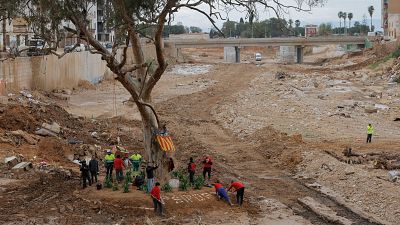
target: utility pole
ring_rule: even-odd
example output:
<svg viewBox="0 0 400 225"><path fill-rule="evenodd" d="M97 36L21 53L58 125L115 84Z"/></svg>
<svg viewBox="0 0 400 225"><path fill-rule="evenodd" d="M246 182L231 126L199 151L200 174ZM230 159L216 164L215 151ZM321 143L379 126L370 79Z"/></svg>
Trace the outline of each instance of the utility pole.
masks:
<svg viewBox="0 0 400 225"><path fill-rule="evenodd" d="M251 38L254 38L254 26L253 21L251 27L252 25L252 31Z"/></svg>
<svg viewBox="0 0 400 225"><path fill-rule="evenodd" d="M6 17L4 16L1 18L3 19L2 22L2 27L3 41L2 39L3 43L3 52L6 52L6 32L7 34L6 29Z"/></svg>

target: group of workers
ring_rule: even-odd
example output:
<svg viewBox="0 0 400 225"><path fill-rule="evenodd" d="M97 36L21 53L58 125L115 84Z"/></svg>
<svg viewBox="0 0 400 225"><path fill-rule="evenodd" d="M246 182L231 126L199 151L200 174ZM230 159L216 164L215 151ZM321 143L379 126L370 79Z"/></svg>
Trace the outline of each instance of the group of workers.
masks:
<svg viewBox="0 0 400 225"><path fill-rule="evenodd" d="M85 160L81 161L81 166L80 168L81 174L83 181L83 188L85 188L87 187L87 183L86 182L88 181L90 187L93 183L97 182L96 183L98 182L99 166L98 161L97 161L95 156L93 156L91 160L90 160L88 165Z"/></svg>
<svg viewBox="0 0 400 225"><path fill-rule="evenodd" d="M112 178L112 173L115 168L117 181L120 182L124 179L123 170L132 166L133 171L139 171L142 160L142 156L138 153L132 154L129 158L126 153L122 159L120 153L113 154L111 149L106 151L104 159L106 171L106 177ZM145 171L147 180L147 191L152 197L155 212L162 216L164 202L162 201L161 194L160 183L158 182L154 183L154 172L158 167L158 165L148 161ZM243 199L245 186L240 181L232 181L228 189L225 189L219 180L213 183L218 199L224 199L229 205L233 205L229 197L228 193L231 189L236 192L236 202L240 207L243 203ZM94 182L98 183L99 164L94 156L86 165L86 161L82 161L81 169L83 182L83 188L87 187L86 182L87 180L90 186ZM213 163L211 157L207 156L200 162L203 164L203 169L202 173L204 180L210 181ZM197 166L193 158L191 156L187 165L187 170L190 184L194 186L194 178ZM374 127L370 124L367 125L367 143L371 143L374 131ZM172 172L175 167L172 157L168 162L168 172Z"/></svg>
<svg viewBox="0 0 400 225"><path fill-rule="evenodd" d="M121 157L122 153L116 150L116 154L113 154L111 149L108 149L104 158L104 165L106 169L106 178L112 179L113 170L115 170L116 178L119 183L123 180L124 176L123 170L128 168L131 166L134 171L138 171L141 163L142 157L139 153L132 154L129 158L126 153L123 158ZM83 183L83 188L87 188L87 181L89 184L89 186L98 181L99 169L99 162L94 155L87 165L86 160L81 161L80 172L81 170L81 175Z"/></svg>
<svg viewBox="0 0 400 225"><path fill-rule="evenodd" d="M232 191L236 192L236 203L241 207L243 203L244 192L245 186L241 182L232 180L230 185L228 189L225 189L219 180L213 183L218 199L224 199L228 204L232 206L232 203L227 192ZM147 190L151 190L150 193L153 201L155 214L162 215L163 211L163 207L164 203L161 197L160 183L156 182L154 188L152 185L154 182L153 171L159 167L156 165L148 164L146 170L148 186ZM203 160L199 161L203 164L203 169L202 173L204 180L210 181L211 177L212 167L213 163L210 156L206 156ZM196 172L197 165L191 156L187 165L187 170L190 184L194 185L194 176ZM172 159L170 159L169 164L171 163ZM170 171L170 165L169 167L169 173ZM150 179L148 178L150 174Z"/></svg>

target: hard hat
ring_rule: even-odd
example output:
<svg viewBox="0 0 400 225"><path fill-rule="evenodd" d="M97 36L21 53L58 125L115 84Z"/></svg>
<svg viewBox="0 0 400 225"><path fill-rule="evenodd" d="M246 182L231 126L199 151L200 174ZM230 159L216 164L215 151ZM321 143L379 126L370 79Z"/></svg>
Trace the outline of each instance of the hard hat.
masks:
<svg viewBox="0 0 400 225"><path fill-rule="evenodd" d="M111 153L112 152L111 149L107 149L106 151L107 153Z"/></svg>

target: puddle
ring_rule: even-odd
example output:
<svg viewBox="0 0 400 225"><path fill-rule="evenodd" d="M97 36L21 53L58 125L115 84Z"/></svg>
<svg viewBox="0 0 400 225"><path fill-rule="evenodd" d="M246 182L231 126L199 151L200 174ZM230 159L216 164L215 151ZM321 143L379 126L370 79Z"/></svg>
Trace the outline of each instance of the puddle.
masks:
<svg viewBox="0 0 400 225"><path fill-rule="evenodd" d="M374 107L381 110L386 110L390 108L389 106L381 104L375 104Z"/></svg>
<svg viewBox="0 0 400 225"><path fill-rule="evenodd" d="M181 64L173 67L171 72L170 72L171 74L180 75L198 75L207 73L211 70L212 66L213 65L206 65L188 64Z"/></svg>

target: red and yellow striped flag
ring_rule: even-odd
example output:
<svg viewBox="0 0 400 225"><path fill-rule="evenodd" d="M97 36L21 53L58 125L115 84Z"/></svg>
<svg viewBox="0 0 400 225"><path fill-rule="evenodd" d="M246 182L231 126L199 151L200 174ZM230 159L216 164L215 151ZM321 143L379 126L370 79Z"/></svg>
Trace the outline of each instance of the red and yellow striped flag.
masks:
<svg viewBox="0 0 400 225"><path fill-rule="evenodd" d="M156 138L157 142L159 143L160 147L163 151L175 151L175 149L174 145L170 136L165 136L157 135Z"/></svg>

